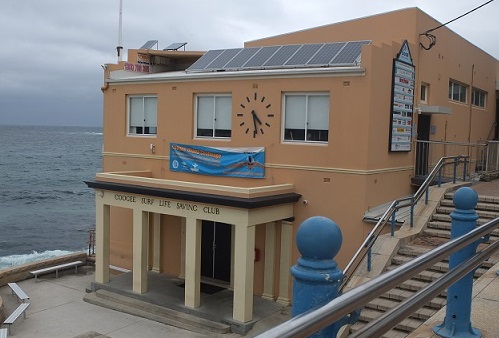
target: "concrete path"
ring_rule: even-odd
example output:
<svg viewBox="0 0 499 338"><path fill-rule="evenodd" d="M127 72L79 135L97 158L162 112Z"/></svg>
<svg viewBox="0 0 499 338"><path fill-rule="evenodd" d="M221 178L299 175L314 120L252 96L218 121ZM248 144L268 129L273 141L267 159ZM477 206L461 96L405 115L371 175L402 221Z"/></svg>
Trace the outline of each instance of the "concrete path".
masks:
<svg viewBox="0 0 499 338"><path fill-rule="evenodd" d="M93 274L84 275L80 274L69 274L56 279L51 275L45 276L37 283L32 279L17 283L30 297L30 306L27 312L27 319L19 318L13 326L11 336L14 337L33 338L37 337L86 338L94 337L127 338L179 337L200 338L205 336L199 334L162 324L149 320L93 305L83 301L85 290L94 278ZM11 295L9 286L0 288L0 295L3 299L6 313L11 313L18 305L16 297Z"/></svg>

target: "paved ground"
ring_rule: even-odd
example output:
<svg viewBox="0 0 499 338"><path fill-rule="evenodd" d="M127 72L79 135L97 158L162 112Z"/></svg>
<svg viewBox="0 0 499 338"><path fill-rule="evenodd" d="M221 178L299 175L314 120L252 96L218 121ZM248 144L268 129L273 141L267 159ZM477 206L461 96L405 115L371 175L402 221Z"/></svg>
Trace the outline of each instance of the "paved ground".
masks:
<svg viewBox="0 0 499 338"><path fill-rule="evenodd" d="M82 337L95 337L95 333L99 333L108 337L124 338L182 337L204 337L198 334L176 328L138 317L111 310L83 302L85 290L94 278L93 274L89 275L75 274L77 275L65 275L57 279L52 276L47 276L37 283L32 279L18 283L21 287L30 297L30 306L27 311L27 319L19 318L12 328L12 337L32 338L37 337L52 337L71 338L83 335ZM9 287L0 287L0 295L3 299L6 312L10 314L17 305L15 296L11 296Z"/></svg>
<svg viewBox="0 0 499 338"><path fill-rule="evenodd" d="M489 182L478 182L474 183L471 187L480 195L499 197L499 179Z"/></svg>

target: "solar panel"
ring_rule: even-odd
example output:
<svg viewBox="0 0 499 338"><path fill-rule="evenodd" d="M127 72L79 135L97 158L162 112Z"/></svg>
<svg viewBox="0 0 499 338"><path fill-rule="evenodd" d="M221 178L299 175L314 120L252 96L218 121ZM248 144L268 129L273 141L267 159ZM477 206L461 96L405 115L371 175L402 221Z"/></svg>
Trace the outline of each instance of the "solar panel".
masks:
<svg viewBox="0 0 499 338"><path fill-rule="evenodd" d="M162 50L169 51L175 51L183 47L188 43L186 42L182 42L180 43L173 43L171 44L167 47Z"/></svg>
<svg viewBox="0 0 499 338"><path fill-rule="evenodd" d="M280 47L278 51L264 64L265 67L276 66L283 66L297 51L300 47L300 45L285 45Z"/></svg>
<svg viewBox="0 0 499 338"><path fill-rule="evenodd" d="M243 68L251 68L262 67L265 62L281 47L279 46L265 46L267 47L262 47L256 54L243 65Z"/></svg>
<svg viewBox="0 0 499 338"><path fill-rule="evenodd" d="M297 65L303 65L307 63L317 52L323 45L324 44L311 44L307 45L302 45L300 49L284 64L290 66Z"/></svg>
<svg viewBox="0 0 499 338"><path fill-rule="evenodd" d="M349 42L342 42L319 44L285 45L281 46L271 46L214 50L210 50L194 63L187 71L208 71L231 70L270 69L276 68L317 67L356 65L360 59L362 46L371 43L370 41L353 41Z"/></svg>
<svg viewBox="0 0 499 338"><path fill-rule="evenodd" d="M252 48L245 48L240 51L233 59L228 62L225 66L226 69L233 69L242 67L243 65L261 49L261 47L256 47Z"/></svg>
<svg viewBox="0 0 499 338"><path fill-rule="evenodd" d="M310 66L317 65L328 65L329 63L347 43L341 42L342 43L337 43L325 44L306 64Z"/></svg>
<svg viewBox="0 0 499 338"><path fill-rule="evenodd" d="M224 50L211 50L206 53L193 64L187 69L189 70L202 70L217 58Z"/></svg>
<svg viewBox="0 0 499 338"><path fill-rule="evenodd" d="M351 42L348 42L346 46L342 49L330 63L335 65L348 64L355 64L358 60L361 53L361 49L364 44L371 43L368 41L355 41Z"/></svg>
<svg viewBox="0 0 499 338"><path fill-rule="evenodd" d="M227 49L222 52L218 57L207 66L205 68L206 70L213 69L224 69L226 64L238 54L242 49L243 48L236 48L234 49Z"/></svg>
<svg viewBox="0 0 499 338"><path fill-rule="evenodd" d="M153 46L158 44L158 40L150 40L146 42L140 49L151 49Z"/></svg>

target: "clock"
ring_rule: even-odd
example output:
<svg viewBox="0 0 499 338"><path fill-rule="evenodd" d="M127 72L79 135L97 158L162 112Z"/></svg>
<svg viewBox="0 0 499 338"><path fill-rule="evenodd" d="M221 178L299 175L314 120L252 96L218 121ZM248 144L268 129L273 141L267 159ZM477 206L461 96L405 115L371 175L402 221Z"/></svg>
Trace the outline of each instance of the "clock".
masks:
<svg viewBox="0 0 499 338"><path fill-rule="evenodd" d="M270 120L275 116L271 111L272 104L266 102L266 96L260 96L256 91L253 95L247 96L244 102L240 104L240 110L236 115L238 119L239 126L243 129L244 133L250 135L254 138L259 134L264 135L266 129L271 127Z"/></svg>

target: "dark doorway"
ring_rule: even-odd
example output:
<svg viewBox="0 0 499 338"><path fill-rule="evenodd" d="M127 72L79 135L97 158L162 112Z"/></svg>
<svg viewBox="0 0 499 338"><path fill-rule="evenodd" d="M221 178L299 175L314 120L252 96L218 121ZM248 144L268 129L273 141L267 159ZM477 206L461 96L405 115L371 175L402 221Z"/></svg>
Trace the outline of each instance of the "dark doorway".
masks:
<svg viewBox="0 0 499 338"><path fill-rule="evenodd" d="M416 163L415 176L423 176L428 174L429 147L429 144L426 142L417 143L416 150ZM418 117L417 134L417 140L420 141L429 141L430 135L430 127L431 115L420 114Z"/></svg>
<svg viewBox="0 0 499 338"><path fill-rule="evenodd" d="M210 278L226 282L230 282L231 254L232 226L228 224L210 221L202 221L201 259L201 276Z"/></svg>

